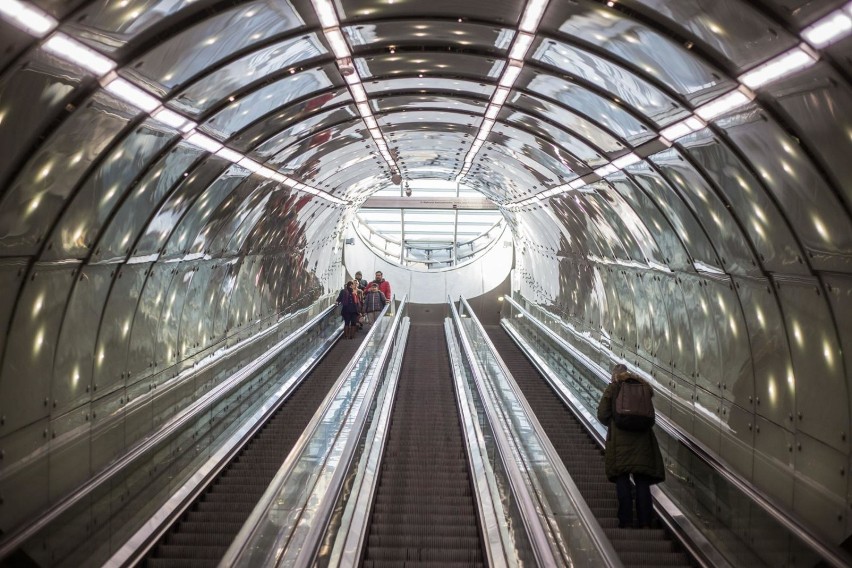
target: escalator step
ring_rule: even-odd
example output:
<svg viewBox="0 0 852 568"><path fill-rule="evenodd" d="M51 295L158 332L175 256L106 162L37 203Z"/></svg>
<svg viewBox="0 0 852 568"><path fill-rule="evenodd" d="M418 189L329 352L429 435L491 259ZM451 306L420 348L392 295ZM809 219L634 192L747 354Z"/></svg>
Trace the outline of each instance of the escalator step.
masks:
<svg viewBox="0 0 852 568"><path fill-rule="evenodd" d="M351 359L361 342L358 335L358 341L339 341L281 407L181 518L167 533L145 561L148 568L199 568L216 566L269 484L329 390Z"/></svg>
<svg viewBox="0 0 852 568"><path fill-rule="evenodd" d="M615 485L605 479L604 454L574 415L562 402L504 329L499 326L486 326L486 330L561 459L599 523L609 537L617 553L626 567L691 566L690 558L679 550L679 546L666 531L658 529L617 529Z"/></svg>
<svg viewBox="0 0 852 568"><path fill-rule="evenodd" d="M468 567L484 565L479 529L446 345L442 326L412 325L404 356L388 437L371 512L371 518L362 565L373 568L396 567Z"/></svg>

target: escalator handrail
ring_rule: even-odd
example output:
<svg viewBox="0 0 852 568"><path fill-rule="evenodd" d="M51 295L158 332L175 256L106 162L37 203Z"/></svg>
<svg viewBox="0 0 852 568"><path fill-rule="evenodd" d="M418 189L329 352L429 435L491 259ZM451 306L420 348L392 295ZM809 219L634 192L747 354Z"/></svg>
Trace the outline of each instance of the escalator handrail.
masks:
<svg viewBox="0 0 852 568"><path fill-rule="evenodd" d="M578 515L582 523L587 529L591 538L604 560L611 566L621 566L622 562L620 558L573 480L570 476L548 437L511 374L484 328L465 298L459 298L469 317L477 328L483 340L494 357L516 398L526 414L538 437L550 463L554 464L553 471L566 492L572 500Z"/></svg>
<svg viewBox="0 0 852 568"><path fill-rule="evenodd" d="M827 561L837 568L844 568L852 565L852 559L834 546L827 543L803 524L778 506L767 496L756 489L730 467L724 464L718 456L693 437L667 416L657 413L656 422L659 427L671 436L722 477L743 493L754 503ZM538 328L586 366L589 371L605 385L610 382L609 373L598 364L582 353L540 321L514 299L507 295L503 297ZM570 333L575 332L563 324L563 328ZM600 434L595 436L600 440Z"/></svg>
<svg viewBox="0 0 852 568"><path fill-rule="evenodd" d="M339 464L325 494L322 502L316 513L308 535L293 568L307 568L313 565L331 516L342 490L353 461L375 397L379 389L381 379L392 359L393 347L397 345L397 334L401 327L404 318L407 293L400 302L388 331L388 337L377 358L373 368L373 381L357 416L353 424L345 447L340 457Z"/></svg>
<svg viewBox="0 0 852 568"><path fill-rule="evenodd" d="M140 457L209 409L218 396L249 376L267 361L299 339L310 329L325 318L334 308L333 303L258 357L250 364L238 370L166 422L151 436L143 440L130 450L67 496L26 525L11 534L0 542L0 559L4 558L20 547L28 540L83 500L108 484L127 467ZM223 357L218 357L206 364L193 368L189 377L193 377L220 361ZM243 341L239 345L252 343L260 336L265 336L274 331L275 325ZM295 312L281 322L291 319L311 309L311 305Z"/></svg>
<svg viewBox="0 0 852 568"><path fill-rule="evenodd" d="M448 298L452 319L465 355L469 362L469 366L482 402L484 410L494 435L495 444L500 454L523 520L537 564L541 566L557 566L556 558L546 531L543 527L537 508L531 496L526 490L526 485L516 460L506 458L514 454L504 431L498 426L499 422L489 397L485 396L484 378L475 362L472 346L463 330L460 316L452 299Z"/></svg>
<svg viewBox="0 0 852 568"><path fill-rule="evenodd" d="M269 510L284 483L291 477L293 468L297 463L298 457L302 455L312 435L333 402L346 379L353 371L358 361L363 355L368 346L370 336L378 330L378 326L374 325L363 341L322 402L274 477L226 552L218 566L234 566L238 560L246 551L246 547L263 521L268 515ZM407 298L403 298L393 322L391 331L394 333ZM384 317L392 307L394 302L388 302L377 317ZM388 334L389 340L394 335Z"/></svg>

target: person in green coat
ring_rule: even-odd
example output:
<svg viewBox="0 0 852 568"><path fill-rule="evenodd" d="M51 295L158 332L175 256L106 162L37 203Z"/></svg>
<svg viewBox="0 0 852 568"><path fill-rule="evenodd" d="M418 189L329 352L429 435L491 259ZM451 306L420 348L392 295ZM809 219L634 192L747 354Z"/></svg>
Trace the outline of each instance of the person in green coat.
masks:
<svg viewBox="0 0 852 568"><path fill-rule="evenodd" d="M652 428L641 431L629 431L617 427L613 421L614 407L614 400L622 381L638 381L650 388L647 382L629 371L625 365L619 364L613 369L612 381L607 387L598 405L597 414L598 420L608 427L605 452L605 472L608 479L616 484L619 528L633 527L633 499L630 479L632 475L636 491L637 528L646 528L650 526L652 515L652 501L649 487L665 480L665 467L658 443Z"/></svg>

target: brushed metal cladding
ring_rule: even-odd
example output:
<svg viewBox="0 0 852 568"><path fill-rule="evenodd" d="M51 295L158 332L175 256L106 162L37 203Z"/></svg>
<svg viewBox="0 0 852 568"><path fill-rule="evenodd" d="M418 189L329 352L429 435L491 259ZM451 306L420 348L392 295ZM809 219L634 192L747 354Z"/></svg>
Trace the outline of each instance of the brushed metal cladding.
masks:
<svg viewBox="0 0 852 568"><path fill-rule="evenodd" d="M720 70L692 56L687 49L673 40L636 20L626 17L616 10L607 10L588 0L568 3L553 3L541 29L547 34L555 31L574 42L595 47L609 54L622 66L639 68L672 91L680 94L696 106L736 86L735 82ZM558 23L558 29L549 30L549 22Z"/></svg>
<svg viewBox="0 0 852 568"><path fill-rule="evenodd" d="M127 188L150 168L152 163L175 137L175 131L151 121L147 121L131 132L107 154L95 168L89 172L74 195L70 199L60 219L56 224L41 255L42 260L62 260L70 258L87 258L92 252L98 236L125 195ZM77 159L76 154L71 160Z"/></svg>
<svg viewBox="0 0 852 568"><path fill-rule="evenodd" d="M835 193L817 167L805 154L799 142L760 109L753 107L730 117L719 125L736 146L754 166L763 182L779 204L807 252L810 265L815 269L822 270L848 272L852 261L852 220Z"/></svg>
<svg viewBox="0 0 852 568"><path fill-rule="evenodd" d="M825 63L820 63L805 72L771 86L767 90L786 112L786 117L795 124L803 145L818 153L819 166L833 177L833 185L839 192L848 211L852 209L852 162L846 158L852 153L852 138L848 134L852 129L852 116L841 109L848 109L852 103L852 90L847 82L843 81L838 72Z"/></svg>
<svg viewBox="0 0 852 568"><path fill-rule="evenodd" d="M804 256L796 237L774 199L761 186L759 181L742 160L730 148L720 141L710 129L703 129L678 141L694 162L714 184L722 199L729 207L731 213L738 221L755 251L757 258L751 258L751 267L746 266L743 270L748 273L756 267L761 267L770 272L792 272L807 273L808 268L797 261Z"/></svg>
<svg viewBox="0 0 852 568"><path fill-rule="evenodd" d="M793 367L792 372L796 385L796 429L808 433L841 451L848 452L850 427L848 387L844 378L844 370L841 365L841 354L831 313L819 281L815 278L788 278L774 277L773 281L781 304L791 350ZM806 381L807 387L800 386L799 381Z"/></svg>
<svg viewBox="0 0 852 568"><path fill-rule="evenodd" d="M53 266L35 265L27 275L18 297L15 312L12 319L0 374L0 422L0 437L12 432L19 428L50 415L51 411L50 398L51 377L57 337L71 286L76 275L76 266ZM26 377L25 388L20 384L21 377Z"/></svg>
<svg viewBox="0 0 852 568"><path fill-rule="evenodd" d="M32 50L25 55L21 66L6 70L0 82L0 97L3 102L3 127L0 131L0 145L4 150L0 155L0 181L4 183L3 194L13 172L22 166L21 162L29 158L32 146L50 123L65 110L67 104L81 95L81 90L85 77L81 76L77 67L42 50ZM35 102L39 112L29 112ZM7 218L0 217L3 221L2 227L6 226ZM1 214L12 209L0 208Z"/></svg>
<svg viewBox="0 0 852 568"><path fill-rule="evenodd" d="M77 184L91 165L100 159L101 155L138 111L114 101L110 96L98 92L75 113L31 156L14 181L10 183L0 199L0 209L3 229L0 235L0 253L7 256L24 255L35 255L46 235L74 191ZM25 212L21 216L15 212Z"/></svg>
<svg viewBox="0 0 852 568"><path fill-rule="evenodd" d="M2 437L2 450L4 454L4 462L9 464L0 473L0 491L4 499L3 507L0 507L0 525L6 530L11 527L15 527L49 503L49 477L47 456L49 452L49 418L44 417L17 429L12 433Z"/></svg>
<svg viewBox="0 0 852 568"><path fill-rule="evenodd" d="M4 68L21 55L21 53L29 49L36 40L29 34L8 22L4 21L0 21L0 69Z"/></svg>
<svg viewBox="0 0 852 568"><path fill-rule="evenodd" d="M83 266L78 273L74 275L75 281L71 287L71 293L58 336L51 375L51 384L50 391L52 416L70 411L91 399L92 385L92 359L91 354L96 352L96 345L99 322L115 275L115 267L101 266Z"/></svg>

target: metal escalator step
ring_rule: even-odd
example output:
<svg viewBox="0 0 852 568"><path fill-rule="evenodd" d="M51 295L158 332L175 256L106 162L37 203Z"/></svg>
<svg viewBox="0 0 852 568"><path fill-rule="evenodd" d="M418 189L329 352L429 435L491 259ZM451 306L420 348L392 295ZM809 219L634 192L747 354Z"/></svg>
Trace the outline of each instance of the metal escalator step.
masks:
<svg viewBox="0 0 852 568"><path fill-rule="evenodd" d="M192 568L215 567L283 462L328 391L360 345L360 341L339 341L288 399L200 497L152 550L144 564L150 568Z"/></svg>
<svg viewBox="0 0 852 568"><path fill-rule="evenodd" d="M412 325L404 357L386 445L371 513L371 518L362 564L371 568L398 567L448 568L482 566L484 562L476 513L467 464L467 460L455 398L448 356L442 327Z"/></svg>
<svg viewBox="0 0 852 568"><path fill-rule="evenodd" d="M689 557L679 550L679 546L666 531L657 529L617 529L615 486L605 478L604 455L574 415L561 401L503 328L499 326L485 326L488 334L516 381L559 456L612 543L626 567L678 566L687 567L691 565Z"/></svg>

